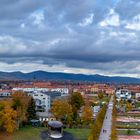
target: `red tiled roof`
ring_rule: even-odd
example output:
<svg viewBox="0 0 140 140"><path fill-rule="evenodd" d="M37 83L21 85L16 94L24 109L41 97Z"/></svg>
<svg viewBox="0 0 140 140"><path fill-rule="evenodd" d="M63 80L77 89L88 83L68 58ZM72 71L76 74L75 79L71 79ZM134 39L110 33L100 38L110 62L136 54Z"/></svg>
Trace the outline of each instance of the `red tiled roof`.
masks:
<svg viewBox="0 0 140 140"><path fill-rule="evenodd" d="M7 92L12 92L12 90L0 90L0 93Z"/></svg>

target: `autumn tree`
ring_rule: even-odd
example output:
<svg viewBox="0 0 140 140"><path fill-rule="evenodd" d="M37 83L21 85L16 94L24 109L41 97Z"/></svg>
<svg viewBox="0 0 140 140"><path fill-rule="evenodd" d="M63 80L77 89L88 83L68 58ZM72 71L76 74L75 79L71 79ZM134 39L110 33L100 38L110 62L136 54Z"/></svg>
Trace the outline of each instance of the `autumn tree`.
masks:
<svg viewBox="0 0 140 140"><path fill-rule="evenodd" d="M17 116L17 112L13 109L9 107L7 109L6 107L3 111L1 120L2 118L3 122L3 125L5 129L8 133L13 133L17 126L16 120Z"/></svg>
<svg viewBox="0 0 140 140"><path fill-rule="evenodd" d="M27 117L28 122L29 121L33 119L37 119L36 112L35 108L36 108L35 102L33 98L32 97L28 104L26 115Z"/></svg>
<svg viewBox="0 0 140 140"><path fill-rule="evenodd" d="M127 102L126 107L128 111L132 110L133 107L131 103Z"/></svg>
<svg viewBox="0 0 140 140"><path fill-rule="evenodd" d="M74 120L76 120L78 116L78 111L84 104L84 100L81 94L77 92L73 93L72 94L70 97L70 103L72 107L73 114Z"/></svg>
<svg viewBox="0 0 140 140"><path fill-rule="evenodd" d="M12 94L13 101L12 106L13 109L17 111L17 117L18 117L17 121L18 127L23 124L22 123L22 122L27 121L26 112L27 112L28 102L30 101L31 97L30 97L25 93L22 91L16 91L16 92Z"/></svg>
<svg viewBox="0 0 140 140"><path fill-rule="evenodd" d="M98 140L99 138L99 136L102 126L106 111L107 107L105 104L101 109L96 117L96 119L92 129L92 132L89 137L88 140Z"/></svg>
<svg viewBox="0 0 140 140"><path fill-rule="evenodd" d="M85 105L83 109L82 116L81 117L83 121L85 124L89 124L93 119L93 114L92 109L89 105Z"/></svg>
<svg viewBox="0 0 140 140"><path fill-rule="evenodd" d="M0 119L1 117L0 122L0 128L2 128L3 122L2 118L3 116L3 111L5 107L5 103L2 101L0 101Z"/></svg>
<svg viewBox="0 0 140 140"><path fill-rule="evenodd" d="M100 100L103 99L104 95L103 92L99 92L98 95L98 97Z"/></svg>
<svg viewBox="0 0 140 140"><path fill-rule="evenodd" d="M112 123L111 136L110 135L111 139L112 140L117 140L117 136L116 123L117 112L116 105L116 96L114 96L114 101L113 99L114 105L113 103L112 117Z"/></svg>
<svg viewBox="0 0 140 140"><path fill-rule="evenodd" d="M52 114L57 118L55 119L62 121L64 123L69 124L72 120L72 109L71 105L65 100L57 99L53 101L51 109Z"/></svg>
<svg viewBox="0 0 140 140"><path fill-rule="evenodd" d="M17 122L16 124L17 116L17 112L12 108L11 107L11 100L4 100L0 102L0 127L4 129L9 133L13 133L14 131L17 127Z"/></svg>
<svg viewBox="0 0 140 140"><path fill-rule="evenodd" d="M3 102L0 102L0 111L2 111L3 110L5 105L4 104Z"/></svg>

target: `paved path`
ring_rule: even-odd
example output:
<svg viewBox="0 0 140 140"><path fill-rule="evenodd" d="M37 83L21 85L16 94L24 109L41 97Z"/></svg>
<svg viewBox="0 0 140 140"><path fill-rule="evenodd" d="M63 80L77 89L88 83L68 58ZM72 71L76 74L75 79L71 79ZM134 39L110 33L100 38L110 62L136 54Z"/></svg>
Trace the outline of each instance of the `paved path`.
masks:
<svg viewBox="0 0 140 140"><path fill-rule="evenodd" d="M99 140L110 140L111 131L112 121L112 117L113 103L113 96L112 96L108 105L107 111L105 116L103 124L102 129L100 133Z"/></svg>

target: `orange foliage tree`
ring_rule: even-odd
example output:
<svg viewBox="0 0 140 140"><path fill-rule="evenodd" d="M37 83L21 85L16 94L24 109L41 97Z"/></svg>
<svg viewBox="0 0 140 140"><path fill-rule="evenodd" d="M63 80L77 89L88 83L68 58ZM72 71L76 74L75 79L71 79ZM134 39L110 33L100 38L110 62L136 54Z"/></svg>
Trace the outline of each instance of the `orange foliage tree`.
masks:
<svg viewBox="0 0 140 140"><path fill-rule="evenodd" d="M0 127L5 129L7 131L5 132L12 133L13 133L17 126L16 119L17 121L17 112L12 108L11 107L11 100L3 100L5 101L1 101L0 104L0 119L1 117L0 122Z"/></svg>
<svg viewBox="0 0 140 140"><path fill-rule="evenodd" d="M89 105L85 105L83 109L82 116L83 117L81 117L83 121L85 124L90 124L88 123L92 122L93 118L93 114L92 109Z"/></svg>
<svg viewBox="0 0 140 140"><path fill-rule="evenodd" d="M30 97L25 93L21 91L16 91L16 92L12 94L13 101L12 104L12 108L17 111L17 118L18 118L17 120L18 128L22 123L23 122L27 121L27 117L26 116L28 104L31 99L31 97Z"/></svg>
<svg viewBox="0 0 140 140"><path fill-rule="evenodd" d="M58 99L54 100L52 104L51 111L58 121L59 120L60 120L64 123L70 123L70 122L72 119L72 109L71 105L65 100Z"/></svg>
<svg viewBox="0 0 140 140"><path fill-rule="evenodd" d="M3 111L2 117L3 123L3 125L5 129L8 133L13 133L16 128L17 125L16 124L17 112L11 108L9 106L7 109L6 107Z"/></svg>

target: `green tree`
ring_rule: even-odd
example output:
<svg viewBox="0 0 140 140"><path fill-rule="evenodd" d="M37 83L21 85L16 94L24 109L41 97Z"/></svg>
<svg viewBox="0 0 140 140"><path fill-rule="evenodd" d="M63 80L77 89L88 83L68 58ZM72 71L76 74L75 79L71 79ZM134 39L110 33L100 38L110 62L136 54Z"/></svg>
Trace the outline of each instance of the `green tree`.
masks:
<svg viewBox="0 0 140 140"><path fill-rule="evenodd" d="M129 128L127 131L127 135L131 135L133 133Z"/></svg>
<svg viewBox="0 0 140 140"><path fill-rule="evenodd" d="M35 108L36 108L35 102L33 98L32 97L28 104L26 115L27 117L28 122L29 121L33 119L37 119L36 112Z"/></svg>
<svg viewBox="0 0 140 140"><path fill-rule="evenodd" d="M84 100L81 94L77 92L73 93L72 93L70 97L70 103L72 107L73 115L74 120L77 120L78 115L78 111L84 104Z"/></svg>

